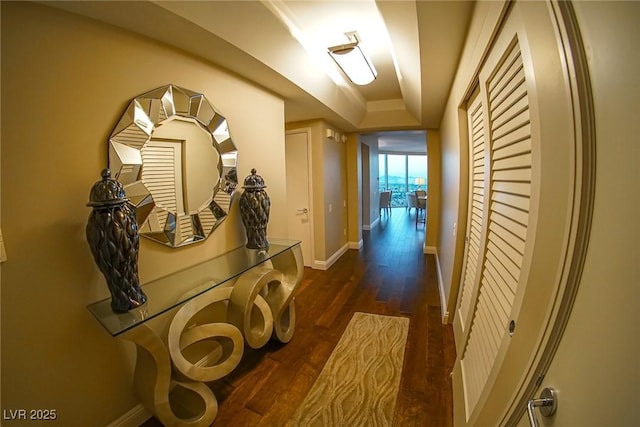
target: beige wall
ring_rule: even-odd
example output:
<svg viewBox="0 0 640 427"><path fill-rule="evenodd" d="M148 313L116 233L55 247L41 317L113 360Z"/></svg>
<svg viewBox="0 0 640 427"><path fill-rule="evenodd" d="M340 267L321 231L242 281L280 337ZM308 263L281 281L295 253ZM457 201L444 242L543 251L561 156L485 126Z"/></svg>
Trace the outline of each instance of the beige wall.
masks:
<svg viewBox="0 0 640 427"><path fill-rule="evenodd" d="M254 166L266 181L272 204L269 236L287 236L285 213L286 199L284 152L283 101L256 87L179 51L106 25L37 4L2 2L2 199L2 229L9 261L2 265L2 409L30 408L57 409L58 420L47 425L82 426L107 424L137 405L132 386L132 345L111 337L86 311L85 305L108 295L106 284L92 258L84 234L89 190L107 161L107 139L130 98L170 82L203 93L227 118L239 152L239 176L242 180ZM206 242L172 250L146 240L141 241L139 265L142 283L245 243L245 239L236 202L224 224Z"/></svg>
<svg viewBox="0 0 640 427"><path fill-rule="evenodd" d="M371 210L370 206L372 202L371 197L371 187L372 183L370 181L370 148L366 143L359 142L360 144L362 167L362 203L360 209L360 213L362 220L363 229L369 229L372 221L371 216Z"/></svg>
<svg viewBox="0 0 640 427"><path fill-rule="evenodd" d="M323 175L325 186L324 196L325 200L325 233L326 245L325 260L339 253L347 243L347 223L348 219L347 210L347 154L346 143L327 138L326 133L322 140L323 146ZM336 128L325 124L324 130L329 129L336 130Z"/></svg>
<svg viewBox="0 0 640 427"><path fill-rule="evenodd" d="M363 188L368 191L363 196L363 204L366 211L363 217L364 227L368 227L375 226L376 221L380 219L379 198L379 161L378 156L379 154L377 138L369 136L361 136L360 141L368 147L368 156L367 160L368 168L368 175L363 175L363 180L367 180L367 185L363 184Z"/></svg>
<svg viewBox="0 0 640 427"><path fill-rule="evenodd" d="M426 235L425 246L431 249L437 247L440 228L440 222L441 176L442 171L441 162L440 133L436 130L431 130L427 132L427 158L428 164L427 175L428 187L427 216Z"/></svg>
<svg viewBox="0 0 640 427"><path fill-rule="evenodd" d="M347 142L347 190L348 196L347 209L348 217L347 221L348 225L348 241L350 248L359 248L363 238L362 231L362 208L363 204L362 177L362 148L357 134L349 134Z"/></svg>

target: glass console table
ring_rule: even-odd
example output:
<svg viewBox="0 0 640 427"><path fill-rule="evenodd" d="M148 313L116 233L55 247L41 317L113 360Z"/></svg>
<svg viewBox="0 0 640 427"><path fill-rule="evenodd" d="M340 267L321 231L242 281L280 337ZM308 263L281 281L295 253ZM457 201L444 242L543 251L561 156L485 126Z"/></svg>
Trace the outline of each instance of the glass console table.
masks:
<svg viewBox="0 0 640 427"><path fill-rule="evenodd" d="M299 241L270 239L270 247L263 251L253 250L242 247L143 285L147 298L146 305L126 313L112 313L109 299L90 304L87 308L112 336L135 342L137 349L137 356L134 383L143 405L165 425L188 426L210 426L217 414L217 401L207 383L228 375L239 364L246 344L252 348L260 348L273 338L285 343L292 338L295 327L294 293L301 281L304 270ZM156 333L159 322L162 334ZM149 327L153 318L154 328Z"/></svg>

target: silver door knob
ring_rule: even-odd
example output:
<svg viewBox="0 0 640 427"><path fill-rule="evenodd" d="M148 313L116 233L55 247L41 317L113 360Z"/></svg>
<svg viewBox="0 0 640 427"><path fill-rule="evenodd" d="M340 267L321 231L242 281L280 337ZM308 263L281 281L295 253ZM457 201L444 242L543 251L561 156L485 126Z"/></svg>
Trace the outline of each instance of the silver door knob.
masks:
<svg viewBox="0 0 640 427"><path fill-rule="evenodd" d="M555 412L557 408L557 396L556 391L552 388L547 387L542 392L540 398L529 400L527 405L527 409L529 421L532 427L538 427L538 422L534 412L534 408L540 408L540 411L543 416L548 417L552 416Z"/></svg>
<svg viewBox="0 0 640 427"><path fill-rule="evenodd" d="M308 213L308 209L306 208L302 209L298 209L297 212L300 213L304 213L304 214Z"/></svg>

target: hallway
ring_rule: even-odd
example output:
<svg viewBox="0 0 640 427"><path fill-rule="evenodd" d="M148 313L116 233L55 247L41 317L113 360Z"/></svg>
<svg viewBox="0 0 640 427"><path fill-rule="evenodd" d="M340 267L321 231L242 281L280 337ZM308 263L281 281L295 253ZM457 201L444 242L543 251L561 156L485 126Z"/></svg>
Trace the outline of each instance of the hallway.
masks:
<svg viewBox="0 0 640 427"><path fill-rule="evenodd" d="M452 426L452 404L450 374L455 358L451 325L442 326L435 257L423 255L424 225L415 226L415 214L409 215L405 208L393 208L390 217L384 216L374 230L364 233L364 247L359 250L349 250L327 271L306 269L296 302L297 329L292 341L286 345L272 342L262 349L248 352L236 372L211 385L219 400L219 413L214 426L283 426L306 395L338 341L355 311L409 317L410 325L402 377L396 408L395 426Z"/></svg>

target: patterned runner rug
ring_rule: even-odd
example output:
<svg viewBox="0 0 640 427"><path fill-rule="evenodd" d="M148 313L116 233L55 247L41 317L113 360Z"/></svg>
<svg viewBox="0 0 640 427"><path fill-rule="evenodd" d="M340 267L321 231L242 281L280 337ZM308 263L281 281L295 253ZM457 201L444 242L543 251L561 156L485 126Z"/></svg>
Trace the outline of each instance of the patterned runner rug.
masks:
<svg viewBox="0 0 640 427"><path fill-rule="evenodd" d="M288 426L320 426L325 427L350 426L391 426L400 382L409 323L409 318L376 315L356 312L337 345L307 396L290 421Z"/></svg>

